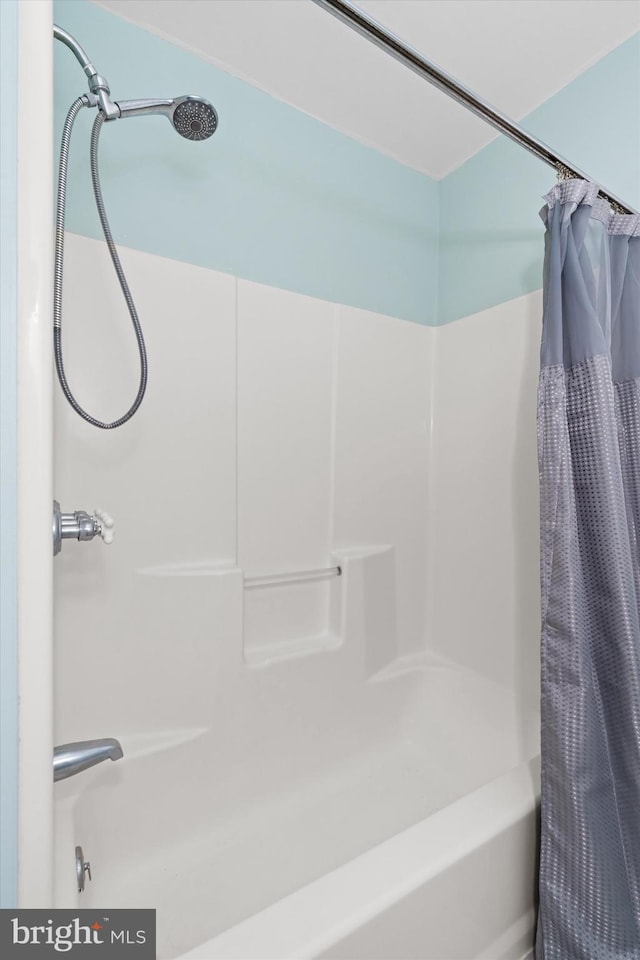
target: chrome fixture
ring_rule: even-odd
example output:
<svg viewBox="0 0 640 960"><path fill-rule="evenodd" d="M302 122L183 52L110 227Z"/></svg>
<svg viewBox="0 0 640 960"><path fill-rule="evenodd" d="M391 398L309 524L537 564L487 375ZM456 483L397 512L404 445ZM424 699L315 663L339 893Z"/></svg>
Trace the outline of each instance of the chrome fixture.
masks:
<svg viewBox="0 0 640 960"><path fill-rule="evenodd" d="M218 118L216 110L208 100L200 97L186 95L173 99L154 99L132 100L114 102L111 98L110 88L106 79L100 75L77 40L65 30L54 24L53 29L54 38L62 42L73 52L88 78L89 89L93 96L85 106L97 106L105 120L113 120L128 116L163 115L169 119L178 133L187 139L196 140L208 139L217 130Z"/></svg>
<svg viewBox="0 0 640 960"><path fill-rule="evenodd" d="M557 170L560 167L569 168L573 177L593 182L592 179L551 150L547 145L530 134L508 117L425 57L348 0L312 0L318 5L417 74L515 142ZM612 193L599 187L599 196L608 201L616 212L624 214L638 214L635 210Z"/></svg>
<svg viewBox="0 0 640 960"><path fill-rule="evenodd" d="M87 769L108 759L115 761L123 757L123 752L119 741L113 738L105 738L64 744L54 748L53 759L53 776L54 782L71 777Z"/></svg>
<svg viewBox="0 0 640 960"><path fill-rule="evenodd" d="M55 557L60 551L63 539L73 539L81 541L88 541L99 535L106 544L113 543L115 522L109 514L100 509L95 509L93 516L82 510L69 513L61 512L59 501L53 500L53 552Z"/></svg>
<svg viewBox="0 0 640 960"><path fill-rule="evenodd" d="M342 576L342 568L339 566L332 567L286 573L278 573L267 575L247 577L244 578L244 585L245 589L253 589L262 587L277 586L285 584L312 582Z"/></svg>
<svg viewBox="0 0 640 960"><path fill-rule="evenodd" d="M90 882L92 878L91 875L90 862L84 860L84 854L81 846L75 846L75 852L76 874L79 894L84 891L86 881L85 876L87 874Z"/></svg>
<svg viewBox="0 0 640 960"><path fill-rule="evenodd" d="M145 342L136 309L111 232L102 195L98 166L98 144L103 122L134 116L161 115L168 118L177 132L186 139L197 141L208 139L218 128L218 114L209 101L197 96L181 96L174 99L157 99L113 101L107 80L100 75L77 40L65 30L54 24L53 37L65 44L74 54L87 76L90 93L79 96L70 107L63 127L59 165L57 199L54 272L54 355L59 382L66 399L79 416L94 426L104 429L113 429L129 421L140 406L146 390L148 375L148 367ZM102 421L89 414L79 405L70 389L64 369L62 343L62 291L64 252L64 237L68 160L73 123L83 107L98 108L91 134L90 161L94 195L103 232L134 330L140 361L140 379L136 397L126 413L111 422Z"/></svg>
<svg viewBox="0 0 640 960"><path fill-rule="evenodd" d="M120 101L115 104L119 111L119 118L150 115L162 115L168 118L178 133L183 137L190 140L204 140L212 136L218 126L218 118L215 109L208 101L203 98L192 96L182 96L175 99L163 100L136 100Z"/></svg>
<svg viewBox="0 0 640 960"><path fill-rule="evenodd" d="M60 27L54 24L53 29L54 38L62 42L72 51L83 68L88 80L89 88L96 101L93 105L97 105L107 119L116 119L119 113L110 99L110 91L108 83L105 78L101 77L81 46L73 36Z"/></svg>

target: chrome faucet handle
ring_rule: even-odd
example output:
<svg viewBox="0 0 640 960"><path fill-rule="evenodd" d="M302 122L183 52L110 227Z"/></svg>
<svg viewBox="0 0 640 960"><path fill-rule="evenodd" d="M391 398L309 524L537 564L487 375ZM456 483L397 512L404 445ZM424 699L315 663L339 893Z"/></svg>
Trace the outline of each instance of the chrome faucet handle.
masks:
<svg viewBox="0 0 640 960"><path fill-rule="evenodd" d="M63 539L75 539L81 541L91 540L99 535L106 544L113 543L115 522L109 514L100 509L96 509L93 516L82 510L66 513L61 512L59 501L53 500L53 548L54 556L60 552Z"/></svg>

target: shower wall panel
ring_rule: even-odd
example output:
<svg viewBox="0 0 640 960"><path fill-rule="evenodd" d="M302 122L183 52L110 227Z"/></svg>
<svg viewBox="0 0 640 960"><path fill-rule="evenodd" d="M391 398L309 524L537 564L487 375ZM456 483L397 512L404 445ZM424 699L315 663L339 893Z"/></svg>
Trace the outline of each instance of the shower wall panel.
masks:
<svg viewBox="0 0 640 960"><path fill-rule="evenodd" d="M248 577L322 569L331 567L332 440L333 420L333 374L337 313L337 305L247 281L238 281L238 563ZM340 638L330 627L330 581L264 587L245 591L244 650L251 657L304 648L310 644L335 645Z"/></svg>
<svg viewBox="0 0 640 960"><path fill-rule="evenodd" d="M104 508L117 520L114 544L66 542L56 562L57 742L121 733L163 742L212 727L219 697L228 696L245 672L276 661L327 654L356 637L364 645L365 673L372 674L400 656L424 649L427 567L426 514L429 484L430 364L433 331L429 328L246 281L228 275L124 248L121 253L147 337L150 368L148 393L136 418L117 431L101 431L81 421L56 390L56 496L65 510ZM133 337L104 248L99 242L69 233L67 240L64 339L68 378L81 404L100 417L113 417L126 407L138 381ZM352 571L351 607L348 611L341 577L310 584L242 590L244 577L338 566Z"/></svg>
<svg viewBox="0 0 640 960"><path fill-rule="evenodd" d="M437 651L496 681L518 690L529 704L538 702L539 600L539 531L536 432L536 396L542 304L541 292L536 292L438 328L434 373L434 502L429 535L431 554L430 578L432 603L429 612L429 642Z"/></svg>
<svg viewBox="0 0 640 960"><path fill-rule="evenodd" d="M341 307L337 364L337 407L335 453L334 541L337 547L348 547L352 544L395 545L397 633L400 654L425 647L425 622L429 591L427 583L427 547L430 534L428 510L436 462L430 459L432 419L432 361L435 330L425 337L423 328L381 316L374 319L368 311Z"/></svg>
<svg viewBox="0 0 640 960"><path fill-rule="evenodd" d="M69 407L55 384L55 494L64 510L103 508L116 520L114 544L65 542L55 562L56 743L113 734L115 729L148 733L208 724L213 668L211 653L220 654L220 624L232 622L227 592L206 587L201 568L232 569L235 565L235 278L124 248L122 257L145 331L150 364L148 392L138 414L122 428L104 432L85 423ZM136 350L130 322L103 244L70 233L67 237L63 339L68 379L80 402L91 412L108 418L125 410L137 387Z"/></svg>

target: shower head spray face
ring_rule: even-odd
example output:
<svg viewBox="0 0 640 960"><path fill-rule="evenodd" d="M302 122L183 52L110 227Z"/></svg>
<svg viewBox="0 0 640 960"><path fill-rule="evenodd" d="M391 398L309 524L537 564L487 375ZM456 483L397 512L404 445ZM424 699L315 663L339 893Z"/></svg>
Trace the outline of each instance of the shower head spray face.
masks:
<svg viewBox="0 0 640 960"><path fill-rule="evenodd" d="M198 141L207 139L215 133L218 125L218 116L216 110L209 101L203 98L194 96L182 96L174 99L162 100L139 100L119 101L116 105L118 109L120 118L150 115L164 115L169 119L177 132L183 137L190 140Z"/></svg>
<svg viewBox="0 0 640 960"><path fill-rule="evenodd" d="M207 139L216 131L218 123L218 115L210 102L202 98L191 96L178 98L172 117L172 122L177 132L184 138L197 141Z"/></svg>

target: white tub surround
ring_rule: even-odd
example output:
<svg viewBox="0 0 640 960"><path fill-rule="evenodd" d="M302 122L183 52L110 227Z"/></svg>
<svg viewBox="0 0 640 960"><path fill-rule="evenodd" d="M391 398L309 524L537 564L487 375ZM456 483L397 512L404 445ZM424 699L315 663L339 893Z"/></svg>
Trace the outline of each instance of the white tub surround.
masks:
<svg viewBox="0 0 640 960"><path fill-rule="evenodd" d="M539 643L540 619L539 562L539 505L536 434L536 403L543 294L539 291L515 299L437 329L434 367L434 427L432 497L429 530L430 563L429 646L439 653L517 691L526 706L535 708L539 700Z"/></svg>
<svg viewBox="0 0 640 960"><path fill-rule="evenodd" d="M79 420L56 389L56 496L65 510L101 506L117 519L114 545L66 543L56 562L59 703L74 695L75 711L58 710L57 739L85 738L87 728L105 731L116 718L121 730L143 731L211 720L205 691L223 678L206 676L184 653L184 639L202 634L202 648L219 663L263 665L341 646L347 630L368 630L367 674L375 673L398 656L421 652L424 637L429 429L431 329L276 289L125 248L121 253L147 337L150 366L148 393L137 417L120 430L102 432ZM135 392L137 372L129 325L103 244L70 234L67 238L64 338L67 375L82 405L106 419ZM243 579L330 567L341 560L350 568L351 595L368 597L358 627L344 601L344 577L242 590ZM240 575L240 606L228 615L232 623L216 641L220 619L210 608L214 594L230 604ZM142 669L158 677L154 711L136 695ZM80 681L91 669L96 649L110 651L90 689ZM178 688L195 667L204 694L200 708L195 688ZM120 692L119 716L113 715L112 690ZM93 622L90 643L79 625ZM184 312L184 290L189 289L191 310ZM103 359L98 370L92 362L97 348ZM179 608L170 592L186 594Z"/></svg>
<svg viewBox="0 0 640 960"><path fill-rule="evenodd" d="M465 416L518 396L518 375L493 386L489 396L456 394L456 416L446 410L457 449L446 449L436 430L440 382L432 377L439 352L454 383L467 340L452 328L437 330L296 294L125 248L121 253L147 337L150 365L148 394L137 416L122 429L104 434L79 420L56 393L56 494L64 509L103 507L117 519L114 545L66 543L56 562L57 742L115 735L126 756L56 785L56 903L77 906L150 906L158 910L158 957L169 960L197 948L203 957L346 957L370 960L395 941L408 957L441 960L446 927L461 895L470 919L449 942L451 960L518 960L532 943L535 786L527 762L537 754L537 714L510 656L506 667L493 661L507 645L528 643L515 616L499 617L499 583L486 586L484 601L495 613L486 617L473 578L484 575L482 546L459 528L459 515L494 487L499 455L477 471L462 455ZM97 241L68 236L65 347L68 376L81 403L103 418L123 407L138 383L132 340L104 249ZM484 921L473 904L474 890L496 856L505 863L495 904L482 900ZM77 843L91 862L93 880L78 899L72 858ZM520 550L517 536L500 536L500 562L507 570ZM97 344L106 361L97 370L90 365ZM296 575L324 569L333 575L299 579ZM454 482L458 470L465 470L469 489ZM515 305L515 324L524 324L527 313ZM431 918L429 938L418 917ZM433 460L434 442L446 472ZM511 473L500 493L511 495ZM520 362L529 362L523 336Z"/></svg>

